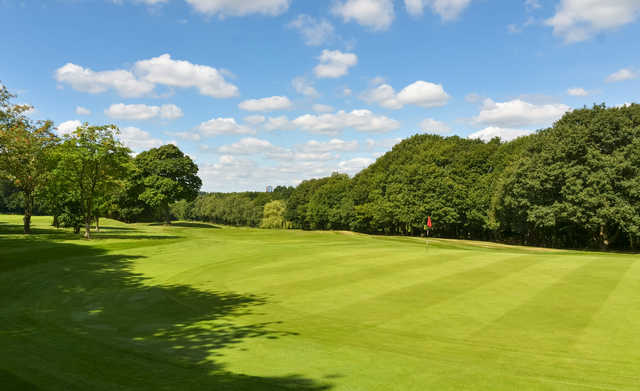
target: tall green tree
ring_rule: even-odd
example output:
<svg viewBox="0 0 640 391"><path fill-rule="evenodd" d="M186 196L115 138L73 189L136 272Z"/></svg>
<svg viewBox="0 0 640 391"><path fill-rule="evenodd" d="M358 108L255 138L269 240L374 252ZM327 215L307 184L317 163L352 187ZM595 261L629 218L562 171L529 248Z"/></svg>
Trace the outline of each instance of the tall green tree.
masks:
<svg viewBox="0 0 640 391"><path fill-rule="evenodd" d="M158 208L162 210L165 217L165 223L170 225L170 204L180 200L192 201L196 198L203 182L197 175L199 167L175 145L169 144L143 152L136 156L135 161L139 174L138 181L144 185L144 189L139 198L152 208Z"/></svg>
<svg viewBox="0 0 640 391"><path fill-rule="evenodd" d="M500 201L493 206L501 224L501 229L523 238L526 243L560 247L584 247L617 248L636 247L640 236L640 105L632 105L619 108L607 108L602 104L589 109L579 109L567 114L552 127L540 132L503 180Z"/></svg>
<svg viewBox="0 0 640 391"><path fill-rule="evenodd" d="M5 86L0 85L0 176L12 183L23 195L23 208L24 212L23 223L24 234L29 234L31 230L31 219L34 208L36 196L45 184L51 169L51 162L49 154L57 139L51 130L53 125L51 121L33 122L24 115L32 108L27 105L14 105L9 101L15 96L8 92Z"/></svg>
<svg viewBox="0 0 640 391"><path fill-rule="evenodd" d="M59 151L59 164L57 169L66 177L69 184L67 191L74 193L79 203L85 226L85 237L91 238L91 228L99 201L108 193L121 186L121 182L130 168L131 163L130 150L122 145L117 138L118 130L114 125L96 126L90 126L85 123L74 131L70 136L66 137Z"/></svg>

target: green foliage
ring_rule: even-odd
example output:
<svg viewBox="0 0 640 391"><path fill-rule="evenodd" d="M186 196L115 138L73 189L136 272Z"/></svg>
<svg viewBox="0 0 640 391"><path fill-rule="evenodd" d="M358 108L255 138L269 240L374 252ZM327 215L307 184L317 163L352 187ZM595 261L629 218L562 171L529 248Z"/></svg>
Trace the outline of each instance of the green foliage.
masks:
<svg viewBox="0 0 640 391"><path fill-rule="evenodd" d="M79 127L69 136L65 137L64 141L57 150L58 164L57 169L59 178L66 183L67 193L71 202L79 202L81 212L85 225L85 236L90 237L91 226L96 215L96 210L110 194L115 193L118 188L122 186L122 180L131 168L131 160L128 149L121 144L116 137L117 133L117 127L111 125L101 126L90 126L86 123Z"/></svg>
<svg viewBox="0 0 640 391"><path fill-rule="evenodd" d="M554 246L583 247L587 245L603 248L612 247L623 248L636 246L640 238L640 104L617 108L606 108L602 105L587 109L576 110L566 115L551 128L540 132L529 147L503 179L501 194L493 209L501 224L500 228L508 234L517 236L527 243Z"/></svg>
<svg viewBox="0 0 640 391"><path fill-rule="evenodd" d="M232 193L228 194L218 193L212 193L199 196L193 203L193 209L191 213L194 219L215 223L239 226L246 226L257 227L262 221L264 205L269 201L265 200L269 193L262 193L267 195L257 197L257 193Z"/></svg>
<svg viewBox="0 0 640 391"><path fill-rule="evenodd" d="M284 217L285 212L286 208L286 203L281 200L275 200L266 204L264 207L263 217L260 226L261 228L280 229L287 228L287 223Z"/></svg>
<svg viewBox="0 0 640 391"><path fill-rule="evenodd" d="M428 215L434 220L433 234L452 237L486 237L489 233L487 213L491 197L491 190L495 177L503 167L495 157L502 147L498 139L487 143L477 140L469 140L456 137L443 138L435 135L416 135L400 143L375 163L357 175L353 180L353 196L355 204L355 217L351 228L365 232L412 234L421 233Z"/></svg>
<svg viewBox="0 0 640 391"><path fill-rule="evenodd" d="M138 170L137 182L141 183L145 186L138 198L152 208L160 208L165 211L166 223L170 221L170 213L169 204L183 199L191 201L196 198L202 184L201 179L197 176L198 168L194 162L174 145L169 144L140 153L135 159L135 163Z"/></svg>
<svg viewBox="0 0 640 391"><path fill-rule="evenodd" d="M192 206L190 202L185 200L180 200L170 205L170 210L172 216L179 220L187 220L191 219L190 213L192 209Z"/></svg>
<svg viewBox="0 0 640 391"><path fill-rule="evenodd" d="M57 141L56 137L51 131L53 125L51 121L39 122L33 122L24 115L32 107L25 105L13 105L10 101L14 96L9 93L5 86L0 84L0 179L6 180L20 192L22 197L24 217L23 221L24 233L30 233L30 220L34 210L37 195L45 185L52 166L50 153Z"/></svg>

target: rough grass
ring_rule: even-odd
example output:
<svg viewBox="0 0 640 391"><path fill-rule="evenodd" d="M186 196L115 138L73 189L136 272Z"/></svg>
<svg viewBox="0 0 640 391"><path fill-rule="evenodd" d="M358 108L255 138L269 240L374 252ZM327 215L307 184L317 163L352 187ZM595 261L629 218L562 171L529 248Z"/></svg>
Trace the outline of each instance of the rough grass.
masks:
<svg viewBox="0 0 640 391"><path fill-rule="evenodd" d="M49 218L35 218L36 234L28 238L20 234L20 216L0 216L0 389L5 390L368 390L640 390L640 256L563 251L545 252L518 247L456 241L430 241L429 246L414 239L292 231L274 231L218 227L206 224L182 223L172 227L124 224L104 220L105 228L91 242L48 227Z"/></svg>

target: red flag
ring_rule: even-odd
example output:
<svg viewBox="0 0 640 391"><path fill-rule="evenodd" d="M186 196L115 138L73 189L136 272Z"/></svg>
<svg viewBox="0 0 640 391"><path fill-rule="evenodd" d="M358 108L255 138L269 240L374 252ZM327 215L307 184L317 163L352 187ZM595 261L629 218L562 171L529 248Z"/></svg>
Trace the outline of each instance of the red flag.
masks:
<svg viewBox="0 0 640 391"><path fill-rule="evenodd" d="M432 223L431 218L432 217L428 216L427 227L431 228L432 227Z"/></svg>

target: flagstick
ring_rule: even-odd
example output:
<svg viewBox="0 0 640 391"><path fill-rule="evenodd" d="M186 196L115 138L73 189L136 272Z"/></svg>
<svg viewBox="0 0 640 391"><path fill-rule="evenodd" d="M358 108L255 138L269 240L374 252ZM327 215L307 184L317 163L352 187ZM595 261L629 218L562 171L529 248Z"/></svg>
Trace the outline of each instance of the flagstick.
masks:
<svg viewBox="0 0 640 391"><path fill-rule="evenodd" d="M428 240L429 230L427 229L426 233L425 244L425 248L428 249Z"/></svg>

